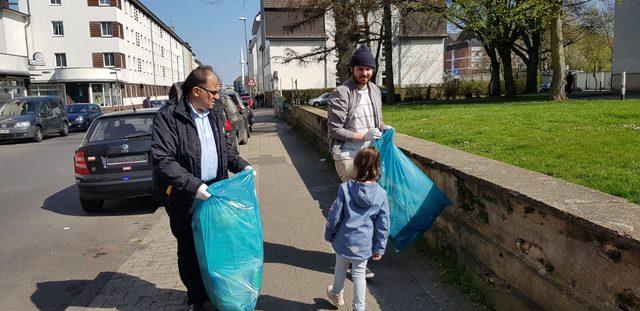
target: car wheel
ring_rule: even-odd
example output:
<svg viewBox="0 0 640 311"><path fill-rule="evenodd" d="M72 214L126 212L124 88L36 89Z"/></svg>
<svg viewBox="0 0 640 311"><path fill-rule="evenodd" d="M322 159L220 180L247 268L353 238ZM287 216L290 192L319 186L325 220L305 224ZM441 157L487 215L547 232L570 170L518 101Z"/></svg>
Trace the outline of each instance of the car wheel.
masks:
<svg viewBox="0 0 640 311"><path fill-rule="evenodd" d="M318 107L320 105L319 102L314 102L313 105L314 107Z"/></svg>
<svg viewBox="0 0 640 311"><path fill-rule="evenodd" d="M92 200L80 198L80 202L83 210L90 213L99 211L102 209L104 201L100 200Z"/></svg>
<svg viewBox="0 0 640 311"><path fill-rule="evenodd" d="M41 127L40 126L36 126L34 137L31 139L35 142L41 142L43 139L43 131Z"/></svg>
<svg viewBox="0 0 640 311"><path fill-rule="evenodd" d="M60 136L65 137L63 136L68 136L69 132L69 126L67 122L63 122L63 128L61 132L60 130Z"/></svg>

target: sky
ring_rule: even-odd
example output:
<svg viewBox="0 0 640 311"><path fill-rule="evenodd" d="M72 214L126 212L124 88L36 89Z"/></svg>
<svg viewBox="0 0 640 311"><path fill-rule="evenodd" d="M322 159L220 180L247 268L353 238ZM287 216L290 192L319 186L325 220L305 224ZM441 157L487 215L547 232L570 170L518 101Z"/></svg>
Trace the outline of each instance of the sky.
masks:
<svg viewBox="0 0 640 311"><path fill-rule="evenodd" d="M176 32L182 39L190 44L198 60L204 64L211 65L225 84L231 84L234 79L240 75L240 48L244 46L244 31L243 22L237 18L244 15L247 19L247 41L251 39L251 29L254 18L259 10L259 0L141 0L147 7L167 25L175 25Z"/></svg>

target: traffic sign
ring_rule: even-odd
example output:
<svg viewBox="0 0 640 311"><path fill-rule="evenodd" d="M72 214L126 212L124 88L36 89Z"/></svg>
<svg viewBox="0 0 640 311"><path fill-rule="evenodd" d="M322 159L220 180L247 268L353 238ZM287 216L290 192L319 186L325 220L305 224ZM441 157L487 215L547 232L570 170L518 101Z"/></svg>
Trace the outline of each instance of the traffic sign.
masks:
<svg viewBox="0 0 640 311"><path fill-rule="evenodd" d="M454 69L453 72L453 77L454 79L458 79L460 76L460 69Z"/></svg>

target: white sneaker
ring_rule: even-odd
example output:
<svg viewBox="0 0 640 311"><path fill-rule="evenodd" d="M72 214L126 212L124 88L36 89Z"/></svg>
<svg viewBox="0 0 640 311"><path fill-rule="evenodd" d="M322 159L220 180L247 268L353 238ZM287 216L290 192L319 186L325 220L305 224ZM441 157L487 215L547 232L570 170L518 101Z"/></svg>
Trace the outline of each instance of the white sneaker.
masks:
<svg viewBox="0 0 640 311"><path fill-rule="evenodd" d="M337 295L333 294L333 286L329 285L327 289L327 296L328 298L330 303L335 306L341 306L345 305L344 297L343 296L343 292L342 292L338 294Z"/></svg>
<svg viewBox="0 0 640 311"><path fill-rule="evenodd" d="M370 279L374 277L375 276L374 272L372 272L367 266L365 273L365 278ZM348 268L347 271L348 274L351 274L351 268Z"/></svg>

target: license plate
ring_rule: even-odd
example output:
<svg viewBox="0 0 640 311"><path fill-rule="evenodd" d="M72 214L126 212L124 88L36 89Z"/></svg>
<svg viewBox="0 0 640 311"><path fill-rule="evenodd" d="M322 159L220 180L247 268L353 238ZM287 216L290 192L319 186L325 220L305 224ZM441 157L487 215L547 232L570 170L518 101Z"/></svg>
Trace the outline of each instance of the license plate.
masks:
<svg viewBox="0 0 640 311"><path fill-rule="evenodd" d="M146 163L147 161L147 155L145 154L141 154L139 155L131 155L115 156L111 156L106 158L106 164L110 166L116 165L129 164Z"/></svg>
<svg viewBox="0 0 640 311"><path fill-rule="evenodd" d="M7 129L3 130L0 130L0 134L6 134L10 133L10 130L5 130Z"/></svg>

